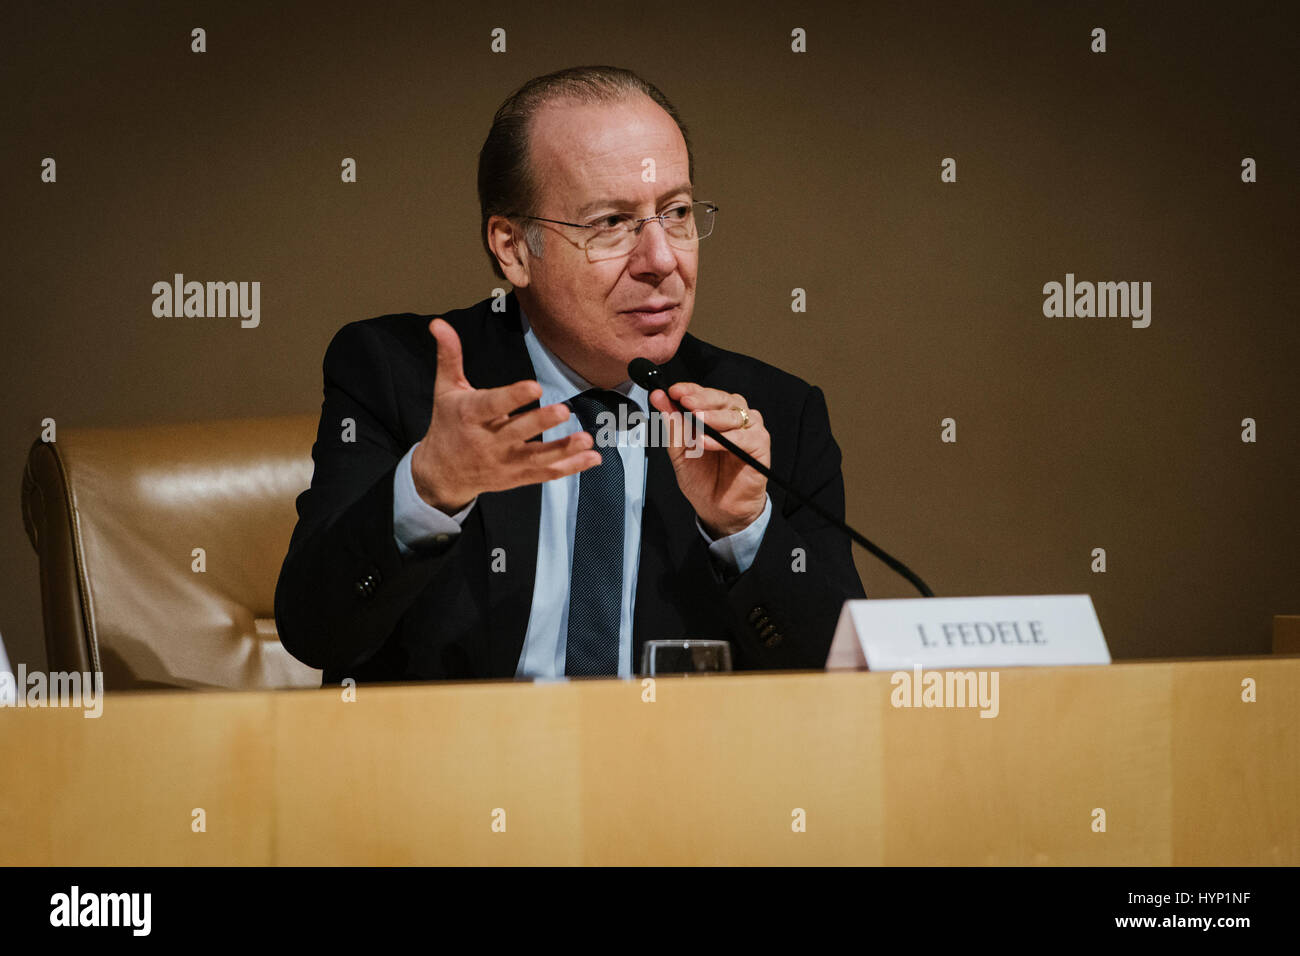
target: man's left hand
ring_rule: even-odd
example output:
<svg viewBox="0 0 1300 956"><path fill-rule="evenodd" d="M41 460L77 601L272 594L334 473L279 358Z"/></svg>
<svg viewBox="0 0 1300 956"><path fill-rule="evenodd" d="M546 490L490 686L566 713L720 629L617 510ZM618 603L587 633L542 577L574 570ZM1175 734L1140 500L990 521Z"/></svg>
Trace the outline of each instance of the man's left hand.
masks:
<svg viewBox="0 0 1300 956"><path fill-rule="evenodd" d="M761 516L766 503L766 478L723 447L697 425L686 435L681 413L675 410L661 388L649 395L651 406L668 419L670 442L668 450L679 487L694 509L705 531L715 539L739 532ZM770 436L758 411L750 407L744 397L691 383L675 383L667 392L686 409L765 465L770 467ZM691 437L694 447L683 440Z"/></svg>

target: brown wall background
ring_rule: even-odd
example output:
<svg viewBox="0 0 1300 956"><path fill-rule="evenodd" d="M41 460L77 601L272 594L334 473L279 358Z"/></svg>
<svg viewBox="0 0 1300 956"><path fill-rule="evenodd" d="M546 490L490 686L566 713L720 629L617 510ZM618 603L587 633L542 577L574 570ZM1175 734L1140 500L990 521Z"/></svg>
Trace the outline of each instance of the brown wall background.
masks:
<svg viewBox="0 0 1300 956"><path fill-rule="evenodd" d="M844 458L850 522L917 570L940 595L1090 592L1116 658L1266 652L1273 613L1300 613L1297 267L1297 18L1289 4L705 4L672 2L641 5L463 4L5 4L0 15L6 147L3 156L3 418L0 445L9 503L0 510L0 629L13 661L44 667L37 562L20 524L19 487L26 452L47 415L64 427L174 422L319 410L321 357L333 332L348 321L393 311L436 313L476 302L498 286L477 243L476 151L499 101L528 77L578 63L607 62L641 71L676 103L694 134L698 195L722 206L716 234L703 247L694 334L785 367L824 388ZM151 286L179 271L191 279L262 282L262 325L246 331L233 319L154 319ZM1045 319L1041 286L1070 272L1081 280L1152 281L1152 325L1134 330L1126 319ZM911 597L908 584L862 554L858 558L871 597ZM341 184L339 162L357 158L359 183ZM208 53L190 53L190 29L207 29ZM1089 52L1091 28L1106 28L1108 53ZM958 443L940 442L940 419L957 419ZM958 182L940 183L941 158L957 159ZM506 28L508 53L489 52L492 28ZM40 161L57 159L58 184L40 182ZM792 28L807 30L808 53L790 53ZM808 313L790 312L792 288L807 289ZM1240 182L1244 156L1257 159L1259 182ZM1258 443L1240 441L1242 418L1258 421ZM1090 572L1092 548L1106 548L1108 572Z"/></svg>

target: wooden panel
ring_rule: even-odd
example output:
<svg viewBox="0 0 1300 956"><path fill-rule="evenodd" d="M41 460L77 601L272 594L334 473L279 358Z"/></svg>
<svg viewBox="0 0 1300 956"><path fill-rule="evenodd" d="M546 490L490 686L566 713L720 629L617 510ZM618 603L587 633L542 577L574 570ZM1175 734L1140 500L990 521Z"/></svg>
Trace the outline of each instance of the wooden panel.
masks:
<svg viewBox="0 0 1300 956"><path fill-rule="evenodd" d="M102 716L88 719L80 708L0 709L0 765L8 768L0 803L0 865L264 865L272 862L271 741L272 695L266 694L208 693L118 693L104 696ZM193 808L206 811L206 833L191 832Z"/></svg>
<svg viewBox="0 0 1300 956"><path fill-rule="evenodd" d="M830 674L814 676L785 674L660 678L654 684L655 702L644 702L641 682L600 682L582 690L582 821L586 839L583 863L607 865L646 863L658 865L873 864L881 862L882 781L879 718L881 691L888 686L878 675ZM794 831L794 810L803 810L804 832Z"/></svg>
<svg viewBox="0 0 1300 956"><path fill-rule="evenodd" d="M1087 865L1167 864L1170 803L1169 742L1170 665L1002 669L999 673L999 709L996 718L980 718L978 709L885 708L887 864L996 865L1018 864ZM1093 810L1105 810L1106 832L1093 831Z"/></svg>
<svg viewBox="0 0 1300 956"><path fill-rule="evenodd" d="M1300 660L1259 658L1180 666L1174 676L1173 790L1175 794L1173 840L1175 865L1300 865L1300 678ZM1243 701L1243 680L1254 680L1255 702Z"/></svg>
<svg viewBox="0 0 1300 956"><path fill-rule="evenodd" d="M0 761L13 770L0 794L0 865L293 864L1179 864L1300 864L1300 658L1261 658L999 671L998 717L981 719L978 708L893 708L889 673L777 674L658 679L650 702L640 681L362 686L351 704L335 689L236 694L168 692L109 695L98 721L69 709L0 709ZM190 833L190 810L207 810L207 833ZM1255 678L1257 702L1241 702L1242 678ZM1106 810L1106 833L1092 831L1092 810ZM806 833L791 830L795 807L806 813ZM505 810L505 832L491 828L496 808Z"/></svg>
<svg viewBox="0 0 1300 956"><path fill-rule="evenodd" d="M358 688L356 702L346 704L339 689L280 693L276 700L278 863L290 865L572 864L580 861L577 725L579 687L500 683ZM505 832L492 832L493 811L505 810Z"/></svg>

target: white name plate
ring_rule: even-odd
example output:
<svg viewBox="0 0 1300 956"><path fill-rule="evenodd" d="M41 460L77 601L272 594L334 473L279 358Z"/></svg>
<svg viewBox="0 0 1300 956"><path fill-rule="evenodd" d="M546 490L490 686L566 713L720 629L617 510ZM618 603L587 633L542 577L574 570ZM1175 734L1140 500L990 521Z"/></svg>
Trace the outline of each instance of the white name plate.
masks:
<svg viewBox="0 0 1300 956"><path fill-rule="evenodd" d="M1089 595L991 596L978 597L850 600L844 604L826 664L827 669L899 670L920 666L927 668L1111 664L1110 655Z"/></svg>

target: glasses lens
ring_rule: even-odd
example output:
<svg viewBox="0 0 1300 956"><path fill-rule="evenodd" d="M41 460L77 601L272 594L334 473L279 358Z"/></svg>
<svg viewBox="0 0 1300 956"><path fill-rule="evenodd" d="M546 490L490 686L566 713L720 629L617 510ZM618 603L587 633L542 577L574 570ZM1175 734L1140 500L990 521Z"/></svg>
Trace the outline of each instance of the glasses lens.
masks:
<svg viewBox="0 0 1300 956"><path fill-rule="evenodd" d="M681 221L668 229L669 236L690 244L708 236L712 231L716 208L705 202L696 202L686 208Z"/></svg>
<svg viewBox="0 0 1300 956"><path fill-rule="evenodd" d="M692 204L683 204L668 210L660 221L670 245L686 249L693 248L699 241L712 233L716 208L705 202L696 202ZM589 261L595 262L619 257L630 253L640 238L639 233L635 231L635 224L629 220L617 227L595 231L586 241L586 250ZM654 228L651 222L645 222L641 228Z"/></svg>
<svg viewBox="0 0 1300 956"><path fill-rule="evenodd" d="M612 258L624 254L631 249L635 242L634 232L626 225L620 225L615 227L592 230L586 242L586 250L591 261Z"/></svg>
<svg viewBox="0 0 1300 956"><path fill-rule="evenodd" d="M677 240L676 245L685 242L697 241L696 226L692 205L682 204L671 208L664 213L663 224L665 232L670 240Z"/></svg>

